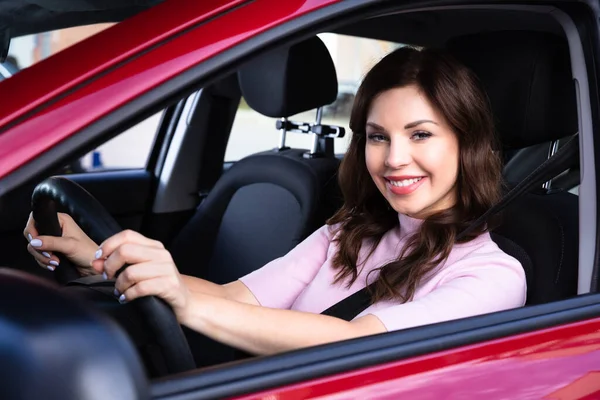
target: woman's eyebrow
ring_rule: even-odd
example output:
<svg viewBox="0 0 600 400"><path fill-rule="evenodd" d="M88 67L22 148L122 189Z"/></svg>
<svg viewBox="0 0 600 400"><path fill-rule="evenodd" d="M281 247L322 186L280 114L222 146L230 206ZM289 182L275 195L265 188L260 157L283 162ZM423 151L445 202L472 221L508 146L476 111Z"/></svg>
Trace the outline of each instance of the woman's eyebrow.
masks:
<svg viewBox="0 0 600 400"><path fill-rule="evenodd" d="M368 127L374 128L374 129L386 132L385 128L373 122L367 122L366 125Z"/></svg>
<svg viewBox="0 0 600 400"><path fill-rule="evenodd" d="M429 120L418 120L405 125L404 129L410 129L415 127L421 124L426 123L432 123L436 125L438 125L435 121Z"/></svg>

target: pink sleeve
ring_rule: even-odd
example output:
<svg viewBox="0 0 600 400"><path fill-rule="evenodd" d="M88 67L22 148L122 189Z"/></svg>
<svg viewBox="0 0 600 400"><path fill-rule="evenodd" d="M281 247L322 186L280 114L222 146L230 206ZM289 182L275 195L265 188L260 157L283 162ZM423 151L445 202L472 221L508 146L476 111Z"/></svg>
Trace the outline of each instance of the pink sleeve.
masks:
<svg viewBox="0 0 600 400"><path fill-rule="evenodd" d="M262 306L283 309L289 309L298 296L313 279L326 260L331 239L330 226L325 225L316 231L284 256L270 262L261 268L245 276L240 279L250 290Z"/></svg>
<svg viewBox="0 0 600 400"><path fill-rule="evenodd" d="M523 306L526 299L526 283L524 271L520 263L515 259L503 253L495 252L495 254L480 255L459 261L450 267L452 271L431 292L416 300L405 304L395 305L371 312L365 312L365 314L373 314L383 323L388 331L396 330L499 311Z"/></svg>

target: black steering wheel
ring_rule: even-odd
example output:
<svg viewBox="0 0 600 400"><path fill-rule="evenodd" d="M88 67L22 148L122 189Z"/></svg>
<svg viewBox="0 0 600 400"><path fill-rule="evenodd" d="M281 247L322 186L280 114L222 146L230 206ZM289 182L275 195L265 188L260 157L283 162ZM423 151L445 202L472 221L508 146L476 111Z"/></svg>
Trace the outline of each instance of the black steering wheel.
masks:
<svg viewBox="0 0 600 400"><path fill-rule="evenodd" d="M77 270L63 255L60 264L55 271L56 280L72 291L93 301L121 323L131 336L136 344L143 343L146 349L153 348L145 357L146 364L157 361L156 346L161 350L162 360L160 367L154 366L154 375L182 372L195 368L195 363L186 338L170 306L161 299L153 296L143 297L121 305L113 294L114 281L106 281L100 276L81 277ZM75 221L96 243L100 243L109 237L121 231L121 227L99 202L88 192L76 183L63 177L51 177L38 184L32 195L32 210L38 232L42 235L61 236L62 232L59 223L57 213L64 212L70 215Z"/></svg>

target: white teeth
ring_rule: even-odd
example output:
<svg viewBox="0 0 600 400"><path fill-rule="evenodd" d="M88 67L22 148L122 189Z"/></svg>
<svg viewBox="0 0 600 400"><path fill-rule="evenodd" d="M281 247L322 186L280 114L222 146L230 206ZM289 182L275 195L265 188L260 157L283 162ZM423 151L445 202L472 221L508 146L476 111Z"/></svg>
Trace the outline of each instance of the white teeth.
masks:
<svg viewBox="0 0 600 400"><path fill-rule="evenodd" d="M390 180L388 181L391 185L399 187L402 187L411 185L421 180L423 178L415 178L411 179L408 179L400 181L394 181Z"/></svg>

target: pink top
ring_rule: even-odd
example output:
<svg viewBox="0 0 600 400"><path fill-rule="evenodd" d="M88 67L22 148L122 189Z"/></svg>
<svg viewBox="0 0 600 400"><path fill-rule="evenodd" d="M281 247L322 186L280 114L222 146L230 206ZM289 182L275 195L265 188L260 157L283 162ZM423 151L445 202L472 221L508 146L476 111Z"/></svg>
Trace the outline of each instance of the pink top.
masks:
<svg viewBox="0 0 600 400"><path fill-rule="evenodd" d="M526 282L523 268L517 260L503 252L491 239L488 232L467 243L455 245L446 261L427 281L421 282L412 301L404 304L392 301L377 302L364 311L356 318L369 314L375 315L391 331L523 306L526 299ZM396 258L405 243L407 236L419 228L421 221L399 213L400 227L386 233L380 243L359 272L358 278L348 289L347 282L333 283L338 270L333 269L332 260L337 249L337 243L332 241L331 226L323 226L284 256L241 278L262 306L318 313L363 288L367 285L366 279L369 272ZM369 248L364 245L359 255L359 265ZM377 277L375 272L369 278L369 284Z"/></svg>

